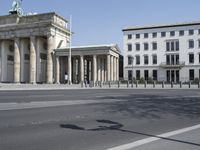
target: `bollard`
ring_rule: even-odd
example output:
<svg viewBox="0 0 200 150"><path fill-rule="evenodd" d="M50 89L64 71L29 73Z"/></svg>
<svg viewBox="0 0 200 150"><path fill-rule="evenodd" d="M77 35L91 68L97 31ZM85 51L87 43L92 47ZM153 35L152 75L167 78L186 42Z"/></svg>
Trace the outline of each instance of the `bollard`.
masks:
<svg viewBox="0 0 200 150"><path fill-rule="evenodd" d="M180 81L180 88L182 88L182 81Z"/></svg>
<svg viewBox="0 0 200 150"><path fill-rule="evenodd" d="M129 88L129 80L127 80L127 88Z"/></svg>
<svg viewBox="0 0 200 150"><path fill-rule="evenodd" d="M198 88L200 88L200 81L198 84Z"/></svg>
<svg viewBox="0 0 200 150"><path fill-rule="evenodd" d="M138 81L136 81L136 88L138 88Z"/></svg>
<svg viewBox="0 0 200 150"><path fill-rule="evenodd" d="M171 83L171 88L175 87L174 86L174 83L172 81Z"/></svg>
<svg viewBox="0 0 200 150"><path fill-rule="evenodd" d="M189 88L191 88L191 82L189 82Z"/></svg>
<svg viewBox="0 0 200 150"><path fill-rule="evenodd" d="M120 88L120 81L118 81L118 88Z"/></svg>
<svg viewBox="0 0 200 150"><path fill-rule="evenodd" d="M111 88L111 81L109 81L109 88Z"/></svg>
<svg viewBox="0 0 200 150"><path fill-rule="evenodd" d="M131 87L133 88L134 87L134 83L132 79Z"/></svg>
<svg viewBox="0 0 200 150"><path fill-rule="evenodd" d="M144 82L144 86L146 89L147 85L147 81Z"/></svg>
<svg viewBox="0 0 200 150"><path fill-rule="evenodd" d="M162 84L162 88L164 88L164 86L165 82L163 80Z"/></svg>
<svg viewBox="0 0 200 150"><path fill-rule="evenodd" d="M153 84L153 88L155 88L155 86L156 82L154 80Z"/></svg>

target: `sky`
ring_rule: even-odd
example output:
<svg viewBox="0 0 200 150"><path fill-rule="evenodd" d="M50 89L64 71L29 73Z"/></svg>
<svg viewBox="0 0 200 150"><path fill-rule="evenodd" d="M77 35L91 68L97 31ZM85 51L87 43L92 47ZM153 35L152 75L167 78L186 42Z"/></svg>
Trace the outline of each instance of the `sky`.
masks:
<svg viewBox="0 0 200 150"><path fill-rule="evenodd" d="M107 44L114 43L118 44L123 53L123 36L122 29L126 27L133 26L149 25L160 24L168 24L180 22L196 21L200 20L200 0L23 0L22 7L25 13L29 13L30 12L35 13L55 12L68 20L72 14L72 31L74 32L72 44L74 46L79 46L99 44ZM10 8L12 4L12 0L0 0L0 15L7 15Z"/></svg>

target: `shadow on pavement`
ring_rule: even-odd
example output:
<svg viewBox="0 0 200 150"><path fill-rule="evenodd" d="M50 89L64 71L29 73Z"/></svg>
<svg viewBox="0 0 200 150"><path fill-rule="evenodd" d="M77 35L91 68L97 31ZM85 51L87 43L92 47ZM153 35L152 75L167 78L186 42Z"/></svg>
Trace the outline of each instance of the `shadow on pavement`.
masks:
<svg viewBox="0 0 200 150"><path fill-rule="evenodd" d="M62 128L75 130L90 131L103 131L112 130L128 133L136 134L145 136L149 137L153 137L158 138L164 140L176 142L186 144L192 145L200 147L200 144L199 143L195 143L181 140L171 138L167 138L155 135L145 133L134 131L126 130L122 129L124 125L120 123L108 120L95 120L99 123L103 123L108 125L102 126L98 126L97 128L87 129L76 125L70 124L61 124L60 127Z"/></svg>

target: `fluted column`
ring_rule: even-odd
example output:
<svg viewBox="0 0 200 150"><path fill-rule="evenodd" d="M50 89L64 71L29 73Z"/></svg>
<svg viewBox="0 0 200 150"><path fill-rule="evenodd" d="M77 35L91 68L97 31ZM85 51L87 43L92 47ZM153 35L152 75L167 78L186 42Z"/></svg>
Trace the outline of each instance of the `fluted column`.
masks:
<svg viewBox="0 0 200 150"><path fill-rule="evenodd" d="M48 35L50 36L47 36L47 43L48 47L47 48L47 82L48 84L52 84L53 82L53 55L52 57L53 49L55 48L55 44L54 37L52 35Z"/></svg>
<svg viewBox="0 0 200 150"><path fill-rule="evenodd" d="M93 55L93 81L96 82L97 72L97 56L95 55Z"/></svg>
<svg viewBox="0 0 200 150"><path fill-rule="evenodd" d="M81 82L84 82L84 56L82 54L80 57L80 72Z"/></svg>
<svg viewBox="0 0 200 150"><path fill-rule="evenodd" d="M110 81L110 55L107 55L107 81Z"/></svg>
<svg viewBox="0 0 200 150"><path fill-rule="evenodd" d="M58 56L56 56L56 84L60 84L60 57Z"/></svg>
<svg viewBox="0 0 200 150"><path fill-rule="evenodd" d="M33 35L30 39L30 76L29 80L30 78L30 83L31 83L35 84L36 82L36 39Z"/></svg>
<svg viewBox="0 0 200 150"><path fill-rule="evenodd" d="M20 39L19 38L15 38L14 41L14 83L19 83L20 81L20 47L19 49Z"/></svg>
<svg viewBox="0 0 200 150"><path fill-rule="evenodd" d="M7 55L5 45L5 41L3 40L2 39L0 48L1 50L1 82L6 82L7 80Z"/></svg>
<svg viewBox="0 0 200 150"><path fill-rule="evenodd" d="M111 61L110 66L111 64L111 70L110 68L111 72L110 74L111 76L110 80L113 81L113 73L114 75L113 69L114 71L113 66L113 56L109 56L111 57Z"/></svg>

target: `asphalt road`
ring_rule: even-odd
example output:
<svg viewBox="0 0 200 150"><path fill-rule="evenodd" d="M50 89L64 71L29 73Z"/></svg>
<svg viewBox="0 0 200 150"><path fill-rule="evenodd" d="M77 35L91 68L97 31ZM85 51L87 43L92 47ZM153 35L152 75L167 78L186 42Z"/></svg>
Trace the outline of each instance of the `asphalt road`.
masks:
<svg viewBox="0 0 200 150"><path fill-rule="evenodd" d="M105 90L75 90L41 91L8 91L0 92L0 108L4 107L0 112L0 149L5 150L102 150L107 149L128 143L155 136L161 134L200 124L200 90L194 90L137 90L115 89ZM172 138L163 139L150 144L150 146L137 147L142 150L149 148L148 150L155 150L155 145L158 146L163 142L171 150L178 147L183 148L182 143L192 148L200 149L200 135L195 133L200 130L195 131L172 137L174 144L170 144ZM194 139L190 138L192 135Z"/></svg>

